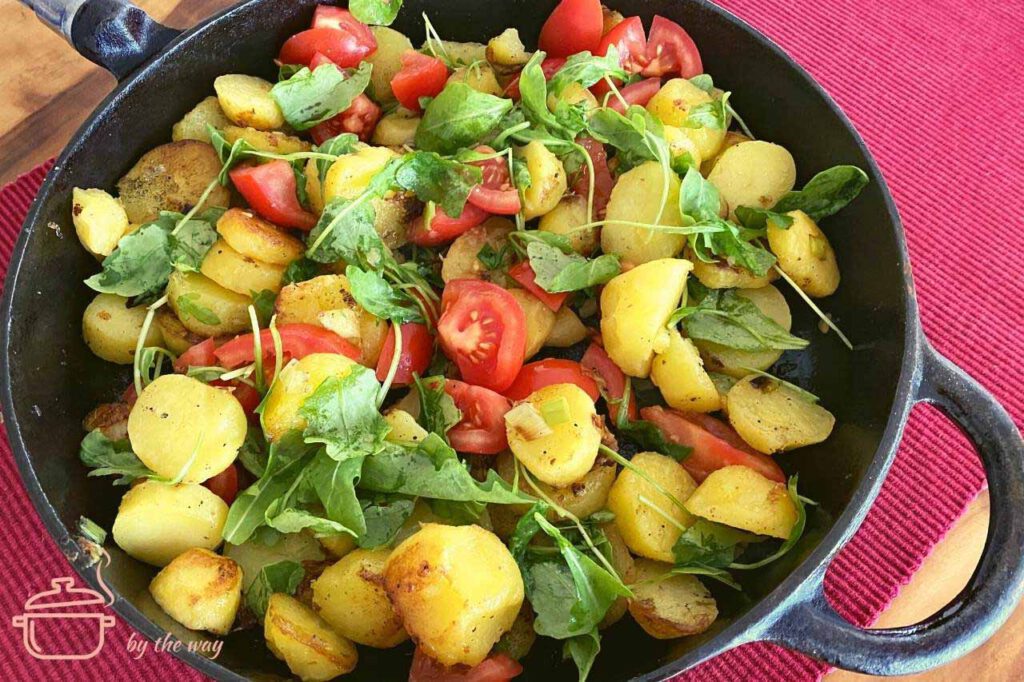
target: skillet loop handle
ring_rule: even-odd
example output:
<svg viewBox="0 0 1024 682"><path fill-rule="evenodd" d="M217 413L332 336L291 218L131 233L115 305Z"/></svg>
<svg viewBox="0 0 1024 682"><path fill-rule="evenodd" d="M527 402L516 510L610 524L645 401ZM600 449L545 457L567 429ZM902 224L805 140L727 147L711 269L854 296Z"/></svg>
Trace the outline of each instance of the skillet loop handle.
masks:
<svg viewBox="0 0 1024 682"><path fill-rule="evenodd" d="M924 622L900 628L867 630L856 627L839 616L826 599L823 588L827 564L820 567L769 630L766 639L846 669L874 675L900 675L916 673L948 663L982 644L1007 620L1024 591L1024 514L1024 440L1008 414L984 388L923 341L921 346L922 372L916 400L934 404L957 424L977 449L986 471L992 504L988 535L983 556L967 587L949 604Z"/></svg>

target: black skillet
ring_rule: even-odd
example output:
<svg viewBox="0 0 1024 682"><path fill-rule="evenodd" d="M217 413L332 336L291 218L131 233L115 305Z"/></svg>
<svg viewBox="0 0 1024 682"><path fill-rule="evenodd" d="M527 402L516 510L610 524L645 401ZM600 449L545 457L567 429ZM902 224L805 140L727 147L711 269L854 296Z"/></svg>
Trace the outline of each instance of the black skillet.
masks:
<svg viewBox="0 0 1024 682"><path fill-rule="evenodd" d="M661 680L742 643L761 640L778 643L844 668L876 674L908 674L941 665L980 645L1003 624L1021 595L1024 570L1024 443L1008 415L979 385L934 351L922 335L900 221L880 172L851 124L809 75L764 36L720 8L700 0L605 0L608 5L649 21L656 12L678 21L695 37L709 72L735 94L734 102L758 136L783 144L796 158L802 184L812 173L840 162L864 167L873 181L858 200L825 225L839 257L844 283L824 304L857 346L849 353L832 335L822 336L806 307L793 300L796 333L816 339L808 351L783 358L782 373L818 394L837 417L837 429L826 443L778 457L787 472L800 471L801 492L821 503L801 544L788 561L745 579L745 596L718 591L723 621L705 636L670 642L653 641L626 619L606 633L592 681ZM285 37L309 25L314 0L249 0L182 34L151 21L141 10L119 0L25 0L85 56L113 72L122 82L74 137L52 169L26 221L7 276L3 302L3 414L21 475L40 516L64 553L88 582L96 580L68 531L83 514L110 528L119 497L106 480L88 479L77 457L81 419L96 403L113 398L127 379L91 354L81 340L81 313L92 294L81 282L98 267L70 234L70 194L73 186L110 188L143 152L167 140L171 125L212 90L214 77L232 71L275 78L272 60ZM916 402L934 403L962 428L982 456L990 486L992 513L984 556L968 587L947 608L921 624L889 630L862 630L841 619L826 601L822 585L830 560L859 527L891 464L910 409ZM422 34L421 12L427 10L442 37L481 41L513 25L526 37L535 36L556 0L407 0L395 28L415 37ZM118 594L113 609L151 640L168 630L185 639L197 638L172 622L150 599L146 587L154 571L108 544L114 561L104 576ZM257 632L229 636L216 662L185 651L179 657L217 680L281 679L288 671L268 653ZM405 677L411 654L409 647L383 652L365 649L352 680L399 680ZM523 680L575 679L575 671L561 661L556 647L538 646L527 660Z"/></svg>

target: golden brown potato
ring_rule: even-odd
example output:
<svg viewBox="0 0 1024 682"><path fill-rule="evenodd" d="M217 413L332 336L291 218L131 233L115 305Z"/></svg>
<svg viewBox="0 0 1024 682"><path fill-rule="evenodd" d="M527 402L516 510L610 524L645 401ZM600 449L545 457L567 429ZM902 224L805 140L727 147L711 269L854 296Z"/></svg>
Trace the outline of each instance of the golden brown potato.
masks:
<svg viewBox="0 0 1024 682"><path fill-rule="evenodd" d="M543 345L547 346L565 348L575 345L587 337L587 329L573 310L568 305L563 305L556 314L554 325Z"/></svg>
<svg viewBox="0 0 1024 682"><path fill-rule="evenodd" d="M307 197L310 209L318 215L322 213L324 209L324 199L322 185L320 181L319 172L316 159L309 159L306 163L304 172L306 184Z"/></svg>
<svg viewBox="0 0 1024 682"><path fill-rule="evenodd" d="M234 144L238 139L242 139L257 150L267 152L279 154L289 154L311 150L311 144L299 138L276 131L265 131L250 127L241 127L228 125L222 131L226 140L230 144Z"/></svg>
<svg viewBox="0 0 1024 682"><path fill-rule="evenodd" d="M629 604L629 611L640 626L651 636L658 639L670 639L698 634L707 630L718 616L717 604L705 586L694 575L676 575L666 578L662 576L672 567L658 562L641 559L636 562L636 583L630 586L635 595Z"/></svg>
<svg viewBox="0 0 1024 682"><path fill-rule="evenodd" d="M372 65L370 94L377 102L386 103L394 101L394 96L390 84L392 79L402 67L401 60L402 54L408 50L412 50L413 46L409 39L399 31L383 26L371 26L371 30L377 43L377 49L364 60Z"/></svg>
<svg viewBox="0 0 1024 682"><path fill-rule="evenodd" d="M375 211L375 218L374 227L386 246L392 249L397 249L407 243L409 222L419 213L421 204L412 193L391 193L387 197L377 198L372 201Z"/></svg>
<svg viewBox="0 0 1024 682"><path fill-rule="evenodd" d="M169 304L182 325L190 332L206 337L235 334L251 329L251 322L248 312L248 307L251 303L250 296L237 293L223 287L200 273L175 271L170 275L167 292ZM201 320L186 310L187 302L200 306L211 312L218 321L214 324L209 324L212 320Z"/></svg>
<svg viewBox="0 0 1024 682"><path fill-rule="evenodd" d="M194 484L169 485L165 483L147 480L132 486L122 499L112 529L113 539L129 556L155 566L164 566L190 548L215 549L222 541L221 533L228 514L228 506L221 498L202 485Z"/></svg>
<svg viewBox="0 0 1024 682"><path fill-rule="evenodd" d="M374 131L372 140L373 144L386 147L400 147L413 144L416 130L422 117L406 109L400 107L394 111L387 114L380 119Z"/></svg>
<svg viewBox="0 0 1024 682"><path fill-rule="evenodd" d="M685 78L676 78L668 81L649 101L646 109L666 125L675 127L692 140L698 149L701 159L709 158L717 154L723 143L726 132L725 128L718 129L706 127L691 128L685 124L692 108L712 101L712 96L702 90Z"/></svg>
<svg viewBox="0 0 1024 682"><path fill-rule="evenodd" d="M267 263L286 266L293 261L302 257L305 247L302 241L246 209L233 208L225 212L219 220L216 227L217 231L229 246L243 256Z"/></svg>
<svg viewBox="0 0 1024 682"><path fill-rule="evenodd" d="M204 630L224 636L230 631L241 601L242 581L242 570L234 561L202 548L192 548L177 556L157 574L150 584L149 589L155 601L167 614L186 627L193 630Z"/></svg>
<svg viewBox="0 0 1024 682"><path fill-rule="evenodd" d="M160 329L164 347L176 355L180 355L192 346L203 341L205 337L190 330L186 327L172 310L162 306L157 313L154 319L154 324Z"/></svg>
<svg viewBox="0 0 1024 682"><path fill-rule="evenodd" d="M341 156L330 165L324 180L322 191L325 204L335 198L354 199L366 190L372 180L397 154L391 149L384 147L365 146L352 153Z"/></svg>
<svg viewBox="0 0 1024 682"><path fill-rule="evenodd" d="M778 278L778 274L774 269L770 269L765 275L757 276L744 268L730 266L726 260L720 260L708 263L690 255L690 259L693 263L693 275L705 286L712 289L732 288L749 289L765 287Z"/></svg>
<svg viewBox="0 0 1024 682"><path fill-rule="evenodd" d="M72 220L79 240L85 249L95 256L102 257L110 255L116 248L120 239L129 231L129 222L125 210L119 201L101 189L82 189L75 187L72 193Z"/></svg>
<svg viewBox="0 0 1024 682"><path fill-rule="evenodd" d="M730 422L742 438L755 449L770 454L789 450L824 441L830 435L835 423L835 418L828 410L811 402L791 387L772 378L758 375L746 377L737 382L728 393L729 415Z"/></svg>
<svg viewBox="0 0 1024 682"><path fill-rule="evenodd" d="M321 537L319 540L324 549L334 558L339 559L345 556L356 548L355 540L353 536L347 533L341 533L343 534Z"/></svg>
<svg viewBox="0 0 1024 682"><path fill-rule="evenodd" d="M193 207L207 188L217 177L221 169L219 158L211 145L194 140L181 140L156 147L142 156L132 169L119 180L117 184L120 200L131 223L142 223L155 219L160 211L174 211L185 213ZM228 207L231 194L226 187L216 185L201 208Z"/></svg>
<svg viewBox="0 0 1024 682"><path fill-rule="evenodd" d="M613 521L601 527L607 539L611 549L610 562L621 580L628 585L632 583L635 577L635 564L634 559ZM605 629L619 621L628 609L628 600L624 597L619 597L609 608L599 625L599 629Z"/></svg>
<svg viewBox="0 0 1024 682"><path fill-rule="evenodd" d="M573 194L563 197L555 207L540 219L538 230L566 236L575 251L583 255L590 255L597 246L599 232L597 228L581 228L588 223L587 213L588 209L588 203L586 197Z"/></svg>
<svg viewBox="0 0 1024 682"><path fill-rule="evenodd" d="M132 364L139 336L141 332L147 312L146 306L127 307L128 299L112 294L98 294L86 308L83 315L82 330L84 340L91 351L100 358L118 364ZM160 327L154 324L149 327L144 346L163 346L163 339Z"/></svg>
<svg viewBox="0 0 1024 682"><path fill-rule="evenodd" d="M768 479L752 469L741 465L734 465L715 470L705 479L684 504L690 513L712 521L758 534L783 539L788 538L797 519L797 510L784 484Z"/></svg>
<svg viewBox="0 0 1024 682"><path fill-rule="evenodd" d="M508 218L492 217L480 225L465 232L454 240L443 258L441 276L445 283L458 279L483 279L487 270L477 257L481 249L487 244L497 253L508 244L508 234L515 230L515 226Z"/></svg>
<svg viewBox="0 0 1024 682"><path fill-rule="evenodd" d="M208 124L217 129L223 131L230 123L221 108L216 96L208 96L200 102L176 124L172 128L172 141L189 140L196 140L209 143L210 139Z"/></svg>
<svg viewBox="0 0 1024 682"><path fill-rule="evenodd" d="M834 250L825 235L814 221L802 211L794 211L786 214L793 218L793 224L787 229L780 229L769 222L767 235L770 248L778 259L778 266L795 281L804 292L813 297L825 297L835 292L839 285L840 275Z"/></svg>
<svg viewBox="0 0 1024 682"><path fill-rule="evenodd" d="M254 128L260 130L274 130L283 127L285 123L284 116L270 92L273 85L267 81L254 76L239 74L226 74L218 77L214 82L214 88L220 105L226 117L238 126Z"/></svg>
<svg viewBox="0 0 1024 682"><path fill-rule="evenodd" d="M680 180L675 173L665 174L660 164L651 160L621 175L612 190L606 212L606 223L601 231L601 245L604 252L618 255L625 261L637 265L664 258L671 258L681 251L685 243L685 237L627 223L639 223L647 225L682 226L683 220L678 207L679 201ZM662 196L666 196L666 203L662 205ZM663 194L666 187L667 182L667 194Z"/></svg>
<svg viewBox="0 0 1024 682"><path fill-rule="evenodd" d="M696 340L695 344L700 350L707 369L740 378L750 373L748 369L765 370L772 366L782 355L782 351L773 350L763 351L742 351L715 343ZM737 294L751 301L766 315L787 331L791 330L792 319L789 307L784 296L776 287L769 285L758 289L740 289Z"/></svg>
<svg viewBox="0 0 1024 682"><path fill-rule="evenodd" d="M208 251L200 267L201 273L221 286L237 293L245 295L266 290L276 293L281 289L285 266L273 264L243 255L231 247L222 237Z"/></svg>
<svg viewBox="0 0 1024 682"><path fill-rule="evenodd" d="M524 600L524 586L518 566L506 546L492 533L474 525L453 527L429 523L394 549L385 566L384 583L388 594L406 629L425 653L445 665L477 665L487 656L493 646L515 621Z"/></svg>
<svg viewBox="0 0 1024 682"><path fill-rule="evenodd" d="M286 365L266 397L262 417L263 426L268 438L273 441L279 439L291 430L306 428L306 421L299 413L301 406L325 380L332 377L344 378L356 363L345 356L328 353L315 353L306 356L296 362Z"/></svg>
<svg viewBox="0 0 1024 682"><path fill-rule="evenodd" d="M440 40L444 53L451 62L458 66L467 66L477 62L486 61L486 47L483 43Z"/></svg>
<svg viewBox="0 0 1024 682"><path fill-rule="evenodd" d="M705 367L697 348L689 338L684 338L675 330L671 330L669 346L664 351L655 354L652 364L650 376L653 383L658 386L665 401L669 406L677 409L698 412L712 412L720 409L721 401L718 392Z"/></svg>
<svg viewBox="0 0 1024 682"><path fill-rule="evenodd" d="M526 325L526 347L524 359L530 359L543 347L555 324L556 314L535 296L523 289L512 289L508 292L517 300L525 313Z"/></svg>
<svg viewBox="0 0 1024 682"><path fill-rule="evenodd" d="M357 548L326 569L312 584L314 606L325 621L340 635L359 644L379 648L391 648L406 640L408 636L392 606L385 589L383 573L390 551L386 549L369 550Z"/></svg>
<svg viewBox="0 0 1024 682"><path fill-rule="evenodd" d="M519 155L524 161L531 180L530 186L522 192L524 219L529 220L544 215L556 207L567 189L567 176L561 161L540 141L534 140L519 150Z"/></svg>
<svg viewBox="0 0 1024 682"><path fill-rule="evenodd" d="M585 518L605 508L611 487L615 480L617 471L615 463L609 459L599 455L590 470L577 480L563 487L555 487L541 481L534 481L543 494L567 511L579 518ZM496 471L502 478L510 483L514 480L514 457L509 451L497 455L495 462ZM510 509L516 518L529 509L530 505L499 505L492 511L492 515L500 509ZM558 514L552 509L548 515L548 520L555 521L559 519ZM521 480L520 487L528 493L533 494L532 488Z"/></svg>
<svg viewBox="0 0 1024 682"><path fill-rule="evenodd" d="M503 89L498 82L494 71L490 64L477 62L470 66L465 66L457 68L448 79L447 83L459 82L465 84L474 90L488 94L499 96L503 96Z"/></svg>
<svg viewBox="0 0 1024 682"><path fill-rule="evenodd" d="M791 154L784 147L764 141L754 140L738 143L723 152L709 174L708 179L719 191L721 197L728 205L731 219L735 219L735 208L742 206L766 209L771 208L780 198L793 189L796 177L795 163Z"/></svg>
<svg viewBox="0 0 1024 682"><path fill-rule="evenodd" d="M519 35L518 29L509 28L488 42L485 54L487 60L493 65L500 67L517 67L525 65L529 60L530 54L526 49Z"/></svg>
<svg viewBox="0 0 1024 682"><path fill-rule="evenodd" d="M752 139L741 133L729 130L726 134L721 147L716 155L704 160L701 164L700 168L702 175L707 176L724 151L742 142L750 141Z"/></svg>
<svg viewBox="0 0 1024 682"><path fill-rule="evenodd" d="M355 645L332 630L324 620L309 608L294 598L284 594L277 593L270 596L264 622L264 636L268 647L273 654L287 664L291 672L305 682L323 682L352 671L356 666L359 657Z"/></svg>

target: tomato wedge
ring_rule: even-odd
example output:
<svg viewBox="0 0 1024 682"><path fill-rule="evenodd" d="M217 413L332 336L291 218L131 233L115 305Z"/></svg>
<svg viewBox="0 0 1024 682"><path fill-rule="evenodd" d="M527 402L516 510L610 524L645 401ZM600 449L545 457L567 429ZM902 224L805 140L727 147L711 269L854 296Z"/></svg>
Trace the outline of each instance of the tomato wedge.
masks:
<svg viewBox="0 0 1024 682"><path fill-rule="evenodd" d="M217 361L215 354L216 345L214 339L209 338L201 342L193 345L180 355L174 363L174 367L177 372L183 373L187 372L188 368L193 366L198 367L206 367L215 366Z"/></svg>
<svg viewBox="0 0 1024 682"><path fill-rule="evenodd" d="M703 73L702 61L696 45L690 36L679 24L663 17L655 15L652 23L647 43L647 64L642 71L643 76L658 77L669 75L677 75L687 79Z"/></svg>
<svg viewBox="0 0 1024 682"><path fill-rule="evenodd" d="M595 219L604 219L606 209L615 181L609 169L607 161L607 151L602 143L590 137L581 137L576 140L586 151L591 159L595 171L593 204ZM585 164L573 185L573 193L586 198L589 194L589 176L590 170Z"/></svg>
<svg viewBox="0 0 1024 682"><path fill-rule="evenodd" d="M238 167L230 171L229 175L233 184L252 209L264 218L277 225L309 231L316 225L317 217L303 208L298 200L296 179L291 165L285 160L276 160L259 165Z"/></svg>
<svg viewBox="0 0 1024 682"><path fill-rule="evenodd" d="M563 57L548 57L542 61L541 66L545 79L548 80L559 70L564 66L567 60ZM518 73L509 83L505 89L505 95L515 100L520 99L521 95L519 86L520 76Z"/></svg>
<svg viewBox="0 0 1024 682"><path fill-rule="evenodd" d="M299 359L314 353L331 353L343 355L353 360L359 361L361 353L359 349L336 333L319 326L302 323L295 323L278 326L284 355L290 359ZM217 348L214 353L220 365L227 369L233 369L253 362L255 358L254 349L254 337L251 332L236 337ZM270 330L262 330L260 334L261 349L265 358L274 356L274 342Z"/></svg>
<svg viewBox="0 0 1024 682"><path fill-rule="evenodd" d="M236 497L238 492L238 471L236 465L232 463L225 470L205 481L202 485L221 498L226 504L230 505Z"/></svg>
<svg viewBox="0 0 1024 682"><path fill-rule="evenodd" d="M421 112L420 97L435 97L444 89L448 78L448 70L443 60L412 50L407 50L401 56L401 68L391 80L391 87L395 97L403 107L415 112Z"/></svg>
<svg viewBox="0 0 1024 682"><path fill-rule="evenodd" d="M465 665L446 666L433 659L417 647L409 674L408 682L507 682L522 673L523 667L505 654L493 654L473 668Z"/></svg>
<svg viewBox="0 0 1024 682"><path fill-rule="evenodd" d="M496 392L481 386L475 386L453 379L445 379L444 389L451 397L462 414L462 420L448 431L447 436L453 448L461 452L486 455L498 454L508 448L504 416L513 407L508 399Z"/></svg>
<svg viewBox="0 0 1024 682"><path fill-rule="evenodd" d="M669 441L692 448L692 452L681 464L699 484L713 471L730 465L744 465L774 481L785 483L785 474L771 457L755 451L747 445L730 426L708 415L689 413L656 406L643 408L641 412L642 418L655 424Z"/></svg>
<svg viewBox="0 0 1024 682"><path fill-rule="evenodd" d="M343 133L352 133L358 136L361 141L368 142L372 136L377 124L381 117L382 109L364 94L359 94L352 102L349 108L329 119L318 124L309 130L315 144L320 145L329 139Z"/></svg>
<svg viewBox="0 0 1024 682"><path fill-rule="evenodd" d="M449 281L442 294L442 312L438 325L438 335L441 346L446 355L456 363L465 382L502 392L512 384L523 364L526 339L526 321L523 309L516 299L506 290L492 283L469 279Z"/></svg>
<svg viewBox="0 0 1024 682"><path fill-rule="evenodd" d="M402 346L396 372L392 386L405 386L412 383L413 373L421 374L429 367L433 354L433 339L426 325L419 323L403 323L401 327L402 335ZM376 368L377 380L383 382L386 378L393 360L395 349L395 338L394 327L392 324L381 351Z"/></svg>
<svg viewBox="0 0 1024 682"><path fill-rule="evenodd" d="M524 261L508 269L508 274L525 289L532 294L553 311L557 312L564 303L569 292L551 293L545 290L536 283L534 270L528 261Z"/></svg>
<svg viewBox="0 0 1024 682"><path fill-rule="evenodd" d="M328 28L345 31L357 37L364 43L376 43L374 35L369 26L357 20L350 11L329 5L318 5L314 12L311 28L318 29Z"/></svg>
<svg viewBox="0 0 1024 682"><path fill-rule="evenodd" d="M459 217L448 216L440 206L435 206L432 217L427 221L430 211L426 211L410 224L409 235L409 241L417 245L434 247L447 243L474 227L484 222L490 216L487 212L468 202Z"/></svg>
<svg viewBox="0 0 1024 682"><path fill-rule="evenodd" d="M626 108L633 105L645 106L649 101L661 88L661 78L649 78L629 85L620 90L621 98L613 95L608 100L608 107L624 115Z"/></svg>
<svg viewBox="0 0 1024 682"><path fill-rule="evenodd" d="M603 29L603 13L600 0L561 0L549 16L542 27L539 38L539 48L552 57L567 57L583 51L595 52L601 41Z"/></svg>
<svg viewBox="0 0 1024 682"><path fill-rule="evenodd" d="M369 27L356 19L349 11L335 7L321 5L315 10L311 28L291 36L283 45L279 54L279 62L286 64L302 64L313 68L312 63L318 52L342 68L357 67L361 61L375 51L377 46L376 40Z"/></svg>
<svg viewBox="0 0 1024 682"><path fill-rule="evenodd" d="M625 391L626 379L624 374L598 343L591 343L581 359L580 364L597 382L601 388L613 425L617 420L619 403L611 401L621 401ZM633 420L637 419L637 407L635 394L631 394L627 412L628 419Z"/></svg>
<svg viewBox="0 0 1024 682"><path fill-rule="evenodd" d="M512 182L507 160L503 155L483 161L478 161L469 163L482 169L482 183L473 188L469 196L468 202L491 214L505 215L516 215L521 209L521 201L518 191ZM485 146L479 146L475 151L482 154L494 154L495 150Z"/></svg>
<svg viewBox="0 0 1024 682"><path fill-rule="evenodd" d="M546 386L567 383L576 385L587 393L595 402L601 396L597 382L588 374L584 370L580 363L569 360L553 358L548 358L538 361L529 363L524 365L513 383L503 394L511 400L523 400L532 393Z"/></svg>
<svg viewBox="0 0 1024 682"><path fill-rule="evenodd" d="M634 16L625 19L614 27L603 36L595 54L602 56L606 55L610 46L614 45L617 49L622 67L632 73L640 73L647 64L647 40L641 17Z"/></svg>

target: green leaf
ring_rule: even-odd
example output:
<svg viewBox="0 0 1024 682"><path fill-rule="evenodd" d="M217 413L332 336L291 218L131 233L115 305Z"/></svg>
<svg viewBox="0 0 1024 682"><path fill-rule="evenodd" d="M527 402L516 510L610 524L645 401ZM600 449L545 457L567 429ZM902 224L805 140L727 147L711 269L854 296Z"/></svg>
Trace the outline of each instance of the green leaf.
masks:
<svg viewBox="0 0 1024 682"><path fill-rule="evenodd" d="M134 297L160 291L164 288L173 269L169 256L169 232L156 223L149 223L121 238L116 249L103 260L102 271L86 280L86 285L98 292L115 294L125 297Z"/></svg>
<svg viewBox="0 0 1024 682"><path fill-rule="evenodd" d="M627 421L624 424L617 426L617 430L624 436L635 443L646 451L654 451L671 457L679 461L685 460L692 452L692 448L674 443L666 439L661 429L651 422L645 420ZM627 415L628 410L620 410L620 416Z"/></svg>
<svg viewBox="0 0 1024 682"><path fill-rule="evenodd" d="M362 62L358 68L348 76L334 64L322 64L313 71L302 69L286 80L274 85L270 93L279 106L286 121L298 131L306 130L348 109L357 96L363 93L370 82L372 66L369 62Z"/></svg>
<svg viewBox="0 0 1024 682"><path fill-rule="evenodd" d="M691 167L687 170L680 187L679 204L680 212L697 223L718 220L721 202L720 195L716 187L710 182L703 178L699 170Z"/></svg>
<svg viewBox="0 0 1024 682"><path fill-rule="evenodd" d="M254 308L256 312L259 325L262 329L268 327L271 320L274 314L277 294L270 290L265 289L259 292L250 291Z"/></svg>
<svg viewBox="0 0 1024 682"><path fill-rule="evenodd" d="M343 133L325 141L325 142L314 149L319 153L340 156L351 153L356 150L359 144L359 139L354 133ZM319 158L315 162L320 186L323 187L325 182L327 172L333 161Z"/></svg>
<svg viewBox="0 0 1024 682"><path fill-rule="evenodd" d="M728 567L734 570L751 570L763 567L777 560L793 549L804 533L807 519L806 505L816 503L799 495L797 490L798 476L794 475L788 480L787 492L797 511L797 519L789 535L776 552L758 561L751 563L733 563Z"/></svg>
<svg viewBox="0 0 1024 682"><path fill-rule="evenodd" d="M689 128L706 128L716 130L724 130L728 128L729 116L727 109L728 92L720 98L690 107L682 126Z"/></svg>
<svg viewBox="0 0 1024 682"><path fill-rule="evenodd" d="M415 142L418 149L446 154L454 153L463 148L472 147L494 129L513 105L511 100L479 92L460 82L452 82L427 105L416 132Z"/></svg>
<svg viewBox="0 0 1024 682"><path fill-rule="evenodd" d="M366 200L361 203L338 197L328 203L317 224L311 232L308 239L311 250L323 232L330 227L330 232L320 245L311 252L307 252L307 258L320 263L332 263L342 260L351 264L358 264L371 269L378 269L385 259L390 258L390 253L374 228L376 213L371 202Z"/></svg>
<svg viewBox="0 0 1024 682"><path fill-rule="evenodd" d="M500 270L508 263L510 255L510 246L506 243L502 245L499 249L495 250L490 243L486 243L477 254L477 259L487 270L491 271Z"/></svg>
<svg viewBox="0 0 1024 682"><path fill-rule="evenodd" d="M395 179L397 185L408 191L414 192L421 201L438 203L446 214L452 217L459 217L473 188L482 182L482 170L478 167L443 158L434 152L415 151L407 154L404 161L397 169Z"/></svg>
<svg viewBox="0 0 1024 682"><path fill-rule="evenodd" d="M625 70L621 67L619 54L617 49L613 44L604 56L596 56L586 51L575 54L569 57L565 64L554 74L547 84L548 91L557 97L572 83L576 83L586 88L590 88L606 76L624 81L628 76Z"/></svg>
<svg viewBox="0 0 1024 682"><path fill-rule="evenodd" d="M588 259L576 254L565 254L561 250L540 242L531 242L527 248L530 264L535 274L535 282L544 290L552 293L576 291L608 282L621 272L618 256L611 254L604 254L594 259Z"/></svg>
<svg viewBox="0 0 1024 682"><path fill-rule="evenodd" d="M314 459L306 473L306 478L311 484L328 518L342 526L357 538L367 531L367 524L355 488L361 475L364 458L356 457L337 461L322 450Z"/></svg>
<svg viewBox="0 0 1024 682"><path fill-rule="evenodd" d="M384 448L385 438L390 428L378 411L376 400L380 387L372 370L354 364L345 377L330 377L320 384L302 404L298 413L308 423L303 433L307 443L320 443L325 445L329 456L337 461L379 453Z"/></svg>
<svg viewBox="0 0 1024 682"><path fill-rule="evenodd" d="M301 258L291 262L286 268L282 280L282 286L286 286L290 284L306 281L315 277L319 274L319 264L307 258Z"/></svg>
<svg viewBox="0 0 1024 682"><path fill-rule="evenodd" d="M710 93L714 87L714 83L712 77L708 74L700 74L689 79L692 84L707 93Z"/></svg>
<svg viewBox="0 0 1024 682"><path fill-rule="evenodd" d="M711 342L744 351L757 352L773 350L802 349L808 346L809 342L791 334L764 313L750 300L734 290L711 290L696 307L681 308L674 312L669 321L670 328L681 320L690 338Z"/></svg>
<svg viewBox="0 0 1024 682"><path fill-rule="evenodd" d="M676 567L683 567L695 565L717 568L727 568L742 550L745 544L756 540L756 537L743 531L703 519L698 519L681 534L673 547L673 551Z"/></svg>
<svg viewBox="0 0 1024 682"><path fill-rule="evenodd" d="M107 438L99 428L90 432L82 441L79 454L82 462L93 470L88 473L89 476L103 476L112 475L118 476L113 485L127 485L140 478L156 477L155 473L142 463L132 450L130 442L126 440L113 441Z"/></svg>
<svg viewBox="0 0 1024 682"><path fill-rule="evenodd" d="M343 524L331 520L309 509L297 507L288 507L283 500L278 500L267 510L267 525L280 533L289 534L310 531L316 538L334 536L346 533L351 534L352 530Z"/></svg>
<svg viewBox="0 0 1024 682"><path fill-rule="evenodd" d="M774 226L780 229L787 229L793 224L793 218L788 215L765 209L742 206L738 206L735 210L736 215L741 225L751 230L765 230L769 222Z"/></svg>
<svg viewBox="0 0 1024 682"><path fill-rule="evenodd" d="M859 168L849 165L839 165L818 173L800 191L793 191L782 197L772 209L779 213L786 213L795 210L801 210L814 220L818 221L837 212L856 198L869 181L867 174Z"/></svg>
<svg viewBox="0 0 1024 682"><path fill-rule="evenodd" d="M246 594L246 604L261 622L265 616L269 599L272 594L278 593L293 595L304 577L305 571L300 563L289 560L283 560L261 567Z"/></svg>
<svg viewBox="0 0 1024 682"><path fill-rule="evenodd" d="M217 178L221 185L227 186L229 182L229 171L245 158L257 150L243 138L236 139L234 143L229 144L221 131L215 128L210 124L206 125L211 142L221 162L221 168Z"/></svg>
<svg viewBox="0 0 1024 682"><path fill-rule="evenodd" d="M412 514L415 504L412 499L388 496L381 496L372 502L364 502L362 512L365 519L366 531L357 538L356 543L360 548L374 548L388 546L393 542L401 528Z"/></svg>
<svg viewBox="0 0 1024 682"><path fill-rule="evenodd" d="M402 0L350 0L348 4L349 11L361 22L365 24L387 26L393 23L402 6Z"/></svg>
<svg viewBox="0 0 1024 682"><path fill-rule="evenodd" d="M422 312L415 300L406 292L393 286L377 272L364 270L354 265L347 265L346 276L349 281L351 294L358 304L375 316L384 320L390 320L396 323L423 322Z"/></svg>
<svg viewBox="0 0 1024 682"><path fill-rule="evenodd" d="M563 657L571 657L577 667L579 675L578 682L585 682L589 675L600 649L600 635L598 630L594 629L587 633L575 636L566 640L563 647Z"/></svg>
<svg viewBox="0 0 1024 682"><path fill-rule="evenodd" d="M444 389L445 378L441 376L422 378L414 376L414 382L420 405L420 415L418 421L422 427L430 433L434 433L447 442L446 432L461 420L462 415L451 397Z"/></svg>
<svg viewBox="0 0 1024 682"><path fill-rule="evenodd" d="M224 210L212 209L205 212L198 217L189 220L182 224L177 233L168 235L169 256L172 266L181 271L198 272L202 262L209 250L219 237L214 226ZM182 216L178 214L169 214L167 219L172 217L173 223L164 222L170 231ZM175 220L172 216L178 216Z"/></svg>
<svg viewBox="0 0 1024 682"><path fill-rule="evenodd" d="M257 478L263 475L267 466L267 444L261 428L249 424L243 444L239 451L238 460L247 471Z"/></svg>
<svg viewBox="0 0 1024 682"><path fill-rule="evenodd" d="M670 170L671 156L664 138L664 130L661 122L642 107L635 105L628 107L625 115L607 107L596 110L590 118L588 128L591 135L596 139L615 148L618 152L617 157L620 162L621 171L626 171L646 161L657 161Z"/></svg>
<svg viewBox="0 0 1024 682"><path fill-rule="evenodd" d="M485 503L475 502L428 499L427 504L434 515L453 525L464 525L473 524L479 521L487 506Z"/></svg>
<svg viewBox="0 0 1024 682"><path fill-rule="evenodd" d="M215 313L199 303L200 294L197 292L191 292L177 297L176 302L177 311L182 315L183 320L194 319L204 324L211 325L217 325L221 323L220 319Z"/></svg>

